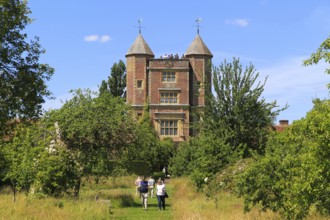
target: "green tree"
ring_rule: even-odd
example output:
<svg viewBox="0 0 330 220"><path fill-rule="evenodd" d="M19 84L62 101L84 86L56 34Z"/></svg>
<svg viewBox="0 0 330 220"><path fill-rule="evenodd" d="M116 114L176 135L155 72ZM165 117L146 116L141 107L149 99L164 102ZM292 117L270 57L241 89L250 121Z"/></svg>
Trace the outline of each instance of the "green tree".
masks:
<svg viewBox="0 0 330 220"><path fill-rule="evenodd" d="M35 176L34 183L34 193L40 193L52 196L58 197L64 194L70 194L75 189L80 172L76 159L74 155L71 151L67 149L65 145L60 145L56 144L51 147L46 148L40 155L38 159L36 168L37 172Z"/></svg>
<svg viewBox="0 0 330 220"><path fill-rule="evenodd" d="M275 111L276 105L276 101L269 103L262 97L266 80L262 83L257 81L259 75L256 71L253 65L247 66L244 70L239 60L234 58L232 64L225 61L218 67L213 67L213 85L215 95L210 94L205 112L203 124L205 132L212 133L219 138L225 138L227 143L237 152L240 152L245 157L249 156L251 150L259 153L263 153L264 148L268 131L275 118L282 109Z"/></svg>
<svg viewBox="0 0 330 220"><path fill-rule="evenodd" d="M149 172L144 175L150 174L151 171L159 171L160 167L163 167L168 164L169 159L172 155L174 151L174 143L169 139L160 140L154 128L153 127L152 123L147 103L144 109L143 115L136 123L136 129L134 141L127 152L127 161L142 161L145 163L147 163L150 168Z"/></svg>
<svg viewBox="0 0 330 220"><path fill-rule="evenodd" d="M278 211L287 219L302 219L307 216L312 205L315 205L318 211L324 214L330 215L330 173L329 169L330 165L330 141L329 137L330 125L330 100L314 100L314 108L307 114L305 118L295 122L282 133L276 133L269 139L266 150L266 155L247 169L236 181L237 188L239 195L243 197L245 201L245 211L249 211L252 206L259 204L264 211L268 209L274 211Z"/></svg>
<svg viewBox="0 0 330 220"><path fill-rule="evenodd" d="M9 168L9 160L8 162L4 149L5 143L1 138L0 142L0 146L3 146L1 147L0 148L0 187L6 183L5 181L5 177L7 172Z"/></svg>
<svg viewBox="0 0 330 220"><path fill-rule="evenodd" d="M108 81L103 80L101 85L99 89L100 94L107 92L110 92L113 96L118 97L125 97L126 95L125 91L126 85L126 67L123 61L121 60L120 59L118 63L114 63L111 69L111 73L109 77L108 76Z"/></svg>
<svg viewBox="0 0 330 220"><path fill-rule="evenodd" d="M7 161L7 169L5 175L4 180L8 180L13 188L14 194L14 202L15 200L15 194L17 189L23 190L27 193L34 182L37 171L37 164L38 156L43 152L50 141L49 136L43 134L43 130L41 128L38 124L33 122L28 124L20 123L15 129L14 135L11 140L7 142L2 146L5 153L5 161Z"/></svg>
<svg viewBox="0 0 330 220"><path fill-rule="evenodd" d="M193 140L190 139L189 142L183 142L179 144L177 149L174 153L174 155L170 160L169 172L170 172L172 176L189 176L193 169L193 167L189 164L195 159L194 152L196 152L198 145L194 145L189 143Z"/></svg>
<svg viewBox="0 0 330 220"><path fill-rule="evenodd" d="M110 93L110 91L109 91L107 82L104 80L103 79L99 88L99 94L101 95L105 93Z"/></svg>
<svg viewBox="0 0 330 220"><path fill-rule="evenodd" d="M321 60L324 60L325 62L330 64L330 37L324 41L316 51L316 52L311 54L310 58L303 61L304 65L306 66L316 64ZM330 74L330 68L329 68L324 71L328 74ZM330 90L330 84L329 82L328 87Z"/></svg>
<svg viewBox="0 0 330 220"><path fill-rule="evenodd" d="M40 47L38 36L29 42L26 34L22 32L31 21L28 16L31 12L27 5L27 1L15 0L0 0L0 88L0 133L4 133L5 124L10 119L20 117L34 118L39 116L41 112L41 105L44 101L44 97L50 97L51 93L47 89L45 82L50 79L54 71L50 66L39 62L39 56L46 51Z"/></svg>
<svg viewBox="0 0 330 220"><path fill-rule="evenodd" d="M276 107L276 102L268 103L261 96L264 89L265 82L255 85L259 75L252 65L245 68L244 72L239 60L234 58L232 63L223 62L219 67L213 67L213 81L214 93L206 94L206 106L203 112L199 113L202 119L196 126L200 132L196 137L190 139L188 143L181 144L171 161L170 168L173 175L189 175L197 186L201 188L206 177L211 181L215 176L219 172L228 165L233 163L241 157L248 157L255 152L260 154L264 153L268 134L273 121L280 110L272 111ZM212 85L205 85L207 87Z"/></svg>
<svg viewBox="0 0 330 220"><path fill-rule="evenodd" d="M189 175L197 187L200 188L205 183L204 180L206 177L210 179L221 169L225 167L230 161L233 156L232 150L229 144L225 143L225 139L222 139L215 136L215 134L209 133L201 133L198 137L194 137L189 140L189 143L184 143L180 144L178 150L175 155L170 162L170 169L171 173L175 176L185 175Z"/></svg>
<svg viewBox="0 0 330 220"><path fill-rule="evenodd" d="M74 155L81 173L77 178L75 190L75 196L79 194L81 176L92 174L95 169L99 171L100 167L110 167L101 165L100 163L106 163L115 160L119 160L123 152L127 151L129 145L133 142L135 135L135 125L133 121L131 110L124 102L122 98L113 96L109 94L104 94L97 97L89 90L76 90L72 99L66 102L61 109L51 112L49 119L50 123L57 121L61 130L61 139L67 147Z"/></svg>
<svg viewBox="0 0 330 220"><path fill-rule="evenodd" d="M14 201L17 189L23 190L27 193L31 192L36 193L40 193L53 196L58 196L64 193L68 193L74 189L77 178L76 177L79 173L74 155L62 144L57 140L56 131L54 125L47 126L44 120L41 120L30 123L22 123L18 124L9 140L5 141L0 149L4 156L5 166L1 167L3 179L12 186L14 194Z"/></svg>

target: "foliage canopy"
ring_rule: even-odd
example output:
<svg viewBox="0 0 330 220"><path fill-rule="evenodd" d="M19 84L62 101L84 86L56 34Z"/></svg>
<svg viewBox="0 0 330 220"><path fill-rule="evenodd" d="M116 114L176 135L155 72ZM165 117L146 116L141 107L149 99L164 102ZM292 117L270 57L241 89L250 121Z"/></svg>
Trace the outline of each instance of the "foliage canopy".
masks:
<svg viewBox="0 0 330 220"><path fill-rule="evenodd" d="M234 151L238 152L245 157L251 155L251 151L255 151L262 154L264 149L269 128L278 114L278 113L284 109L274 110L277 106L276 101L269 103L262 97L266 80L263 83L257 82L259 75L251 64L244 69L238 58L234 58L231 64L225 61L218 67L213 67L213 79L214 95L210 93L209 102L205 110L205 116L203 125L205 132L213 133L219 138L225 139L228 144L232 147Z"/></svg>
<svg viewBox="0 0 330 220"><path fill-rule="evenodd" d="M109 77L108 76L108 81L103 80L102 82L99 90L100 94L107 93L109 93L116 97L125 97L126 95L125 88L126 90L126 67L123 61L121 60L120 59L118 63L114 63L111 69L111 73Z"/></svg>
<svg viewBox="0 0 330 220"><path fill-rule="evenodd" d="M324 60L325 62L330 64L330 37L324 41L316 51L315 53L312 53L309 59L304 60L304 65L308 66L309 65L317 64L320 60ZM329 68L324 71L328 74L330 74L330 68ZM330 84L329 82L328 87L330 90Z"/></svg>
<svg viewBox="0 0 330 220"><path fill-rule="evenodd" d="M50 97L51 93L48 90L45 82L49 80L53 74L54 70L49 65L40 63L39 58L46 51L40 46L38 36L28 42L27 34L23 33L24 28L32 21L28 16L31 12L27 6L27 1L15 0L1 0L0 3L0 90L0 132L4 132L5 124L9 119L20 117L34 118L39 116L42 110L41 105L44 101L44 97Z"/></svg>
<svg viewBox="0 0 330 220"><path fill-rule="evenodd" d="M239 193L245 200L245 210L248 212L253 205L260 204L263 210L269 209L274 211L278 211L287 219L301 219L307 216L312 205L315 205L321 213L330 214L330 189L329 185L330 181L329 161L330 155L330 141L329 137L330 125L330 100L314 100L314 107L311 111L307 113L306 118L296 121L282 133L275 133L268 142L265 156L250 167L237 179L237 189Z"/></svg>
<svg viewBox="0 0 330 220"><path fill-rule="evenodd" d="M200 187L205 183L204 178L212 179L216 173L241 157L248 157L255 153L263 154L270 128L274 119L282 109L274 111L277 102L268 103L261 96L264 89L265 82L255 85L259 75L252 64L244 69L239 60L234 58L232 64L225 61L218 67L213 67L213 80L214 94L207 94L207 104L204 111L201 116L199 127L200 132L198 136L192 138L187 142L180 145L177 152L171 160L171 165L170 169L173 174L178 176L185 175L190 175L196 185Z"/></svg>

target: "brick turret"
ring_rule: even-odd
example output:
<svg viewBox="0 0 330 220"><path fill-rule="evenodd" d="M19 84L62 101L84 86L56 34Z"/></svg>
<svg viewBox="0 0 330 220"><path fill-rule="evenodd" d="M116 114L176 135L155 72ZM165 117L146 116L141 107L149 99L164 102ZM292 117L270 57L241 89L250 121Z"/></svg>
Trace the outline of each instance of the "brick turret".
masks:
<svg viewBox="0 0 330 220"><path fill-rule="evenodd" d="M190 64L191 68L190 75L190 102L191 106L197 107L201 107L205 106L205 89L209 89L211 92L211 60L213 56L208 48L203 41L199 34L197 35L189 47L186 52L185 57L189 59Z"/></svg>
<svg viewBox="0 0 330 220"><path fill-rule="evenodd" d="M138 112L142 111L144 103L146 102L147 95L148 81L148 71L147 66L148 68L149 59L154 57L153 53L149 46L144 39L140 33L128 51L126 55L127 79L127 102L133 106L136 110Z"/></svg>

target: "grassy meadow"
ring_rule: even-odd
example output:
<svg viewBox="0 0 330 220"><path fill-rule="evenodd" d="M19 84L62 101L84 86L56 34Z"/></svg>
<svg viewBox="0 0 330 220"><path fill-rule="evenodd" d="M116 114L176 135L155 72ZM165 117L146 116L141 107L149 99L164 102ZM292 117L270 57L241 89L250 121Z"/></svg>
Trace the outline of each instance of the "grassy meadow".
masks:
<svg viewBox="0 0 330 220"><path fill-rule="evenodd" d="M13 202L13 196L9 189L2 189L0 196L0 220L14 219L12 220L31 219L37 220L42 219L104 219L153 219L157 220L168 219L201 220L218 219L233 220L242 219L246 220L269 219L281 219L278 214L270 212L260 212L256 209L246 214L243 213L243 201L229 194L224 193L220 195L218 202L218 208L216 208L214 201L206 199L203 194L196 192L191 182L187 179L183 178L168 180L165 185L171 198L166 199L166 210L162 211L158 211L157 198L149 198L148 203L148 211L143 211L139 198L136 194L134 185L135 177L123 177L125 178L107 179L101 179L97 185L93 179L84 180L79 199L65 198L37 198L30 195L28 196L22 193L18 194L16 202ZM312 215L308 219L312 220L327 219L316 215ZM97 195L99 200L94 199Z"/></svg>

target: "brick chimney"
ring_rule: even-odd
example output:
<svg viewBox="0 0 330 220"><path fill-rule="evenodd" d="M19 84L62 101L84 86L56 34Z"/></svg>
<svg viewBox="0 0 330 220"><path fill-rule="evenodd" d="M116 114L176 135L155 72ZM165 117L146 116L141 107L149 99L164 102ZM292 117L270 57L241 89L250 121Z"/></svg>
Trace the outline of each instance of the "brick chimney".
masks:
<svg viewBox="0 0 330 220"><path fill-rule="evenodd" d="M280 124L278 125L283 126L288 126L289 124L289 120L279 120L279 122Z"/></svg>
<svg viewBox="0 0 330 220"><path fill-rule="evenodd" d="M289 120L279 120L279 124L278 125L274 125L273 127L276 131L281 132L285 130L289 125Z"/></svg>

